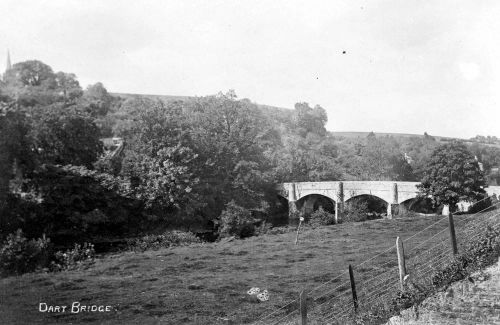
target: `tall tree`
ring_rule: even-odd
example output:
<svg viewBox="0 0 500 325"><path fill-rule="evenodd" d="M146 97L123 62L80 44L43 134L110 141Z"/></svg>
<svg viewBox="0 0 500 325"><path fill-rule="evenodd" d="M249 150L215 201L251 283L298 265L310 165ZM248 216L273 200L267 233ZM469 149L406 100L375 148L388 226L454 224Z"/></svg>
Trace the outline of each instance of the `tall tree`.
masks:
<svg viewBox="0 0 500 325"><path fill-rule="evenodd" d="M102 83L99 82L95 84L88 86L84 92L80 104L84 106L86 111L93 117L103 116L107 114L110 109L113 99L113 97L108 93L106 89Z"/></svg>
<svg viewBox="0 0 500 325"><path fill-rule="evenodd" d="M454 141L437 147L432 154L426 166L421 184L419 188L421 195L431 197L435 205L443 204L449 205L452 210L460 200L474 201L483 197L485 192L484 188L486 184L484 176L472 154L462 142Z"/></svg>
<svg viewBox="0 0 500 325"><path fill-rule="evenodd" d="M174 223L181 222L185 219L193 218L198 207L197 194L192 190L198 183L198 178L193 171L194 160L198 157L189 146L190 140L181 108L175 105L165 105L161 102L144 101L136 103L142 105L134 118L136 121L124 135L126 143L125 156L123 163L122 174L131 180L132 191L136 198L142 200L151 211L165 217L173 216L176 220L169 220Z"/></svg>
<svg viewBox="0 0 500 325"><path fill-rule="evenodd" d="M304 103L295 103L295 109L293 119L293 123L297 133L303 137L306 137L307 133L313 133L317 134L321 136L325 136L327 132L325 126L328 119L326 112L321 106L317 105L313 108L310 107L308 103L302 102Z"/></svg>
<svg viewBox="0 0 500 325"><path fill-rule="evenodd" d="M235 93L231 91L225 94L201 98L191 107L186 110L186 115L189 119L195 152L199 155L200 184L197 189L208 205L204 213L209 215L211 219L218 217L228 202L233 201L238 205L247 208L260 209L262 206L266 192L271 186L270 172L271 168L265 152L275 144L277 134L257 106L245 101L237 100Z"/></svg>
<svg viewBox="0 0 500 325"><path fill-rule="evenodd" d="M14 99L19 106L25 107L29 107L52 104L56 102L69 102L81 96L82 92L81 88L74 74L61 72L55 73L49 65L37 60L30 60L14 64L6 73L4 77L5 84L3 89L10 97Z"/></svg>

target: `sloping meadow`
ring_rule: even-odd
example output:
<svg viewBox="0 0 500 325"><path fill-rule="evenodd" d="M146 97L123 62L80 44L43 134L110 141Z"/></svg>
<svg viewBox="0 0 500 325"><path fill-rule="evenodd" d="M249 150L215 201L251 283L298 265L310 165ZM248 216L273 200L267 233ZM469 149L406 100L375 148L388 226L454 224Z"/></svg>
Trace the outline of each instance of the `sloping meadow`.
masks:
<svg viewBox="0 0 500 325"><path fill-rule="evenodd" d="M416 243L423 242L447 226L447 219L439 216L409 219L381 220L343 224L318 228L305 228L300 235L298 245L294 245L296 232L273 235L264 235L247 239L213 243L194 244L190 246L148 251L142 253L130 252L103 256L93 264L78 270L55 273L40 273L0 279L0 323L5 324L27 323L31 324L44 323L133 324L225 324L232 321L238 324L252 323L292 302L283 312L296 307L296 300L301 290L310 290L328 282L321 290L330 290L340 283L334 279L348 270L348 264L357 265L384 251L388 252L379 256L367 265L356 269L356 276L362 277L365 271L391 269L397 270L397 256L390 248L395 245L396 236L407 238L432 224L437 223L413 239ZM246 292L254 286L269 292L269 301L262 302ZM457 225L463 216L457 216ZM62 306L67 306L63 313ZM56 311L55 306L61 307Z"/></svg>

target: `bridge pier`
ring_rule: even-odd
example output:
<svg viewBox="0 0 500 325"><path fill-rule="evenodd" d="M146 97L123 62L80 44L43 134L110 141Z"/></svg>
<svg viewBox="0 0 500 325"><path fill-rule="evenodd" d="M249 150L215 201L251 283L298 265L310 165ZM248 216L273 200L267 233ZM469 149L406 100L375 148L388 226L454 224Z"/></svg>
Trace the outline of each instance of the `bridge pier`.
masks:
<svg viewBox="0 0 500 325"><path fill-rule="evenodd" d="M335 203L335 224L337 224L342 221L344 210L344 195L343 182L339 182L338 184L337 193L337 199Z"/></svg>
<svg viewBox="0 0 500 325"><path fill-rule="evenodd" d="M288 217L289 215L288 222L289 224L293 225L298 223L299 211L298 212L297 202L296 187L295 183L292 183L288 195L288 200L289 212Z"/></svg>
<svg viewBox="0 0 500 325"><path fill-rule="evenodd" d="M397 215L399 210L398 197L398 188L397 183L393 183L391 189L391 196L392 202L388 202L387 209L387 218L392 220L393 216Z"/></svg>
<svg viewBox="0 0 500 325"><path fill-rule="evenodd" d="M391 219L398 214L399 210L399 204L388 204L387 211L387 218L390 219Z"/></svg>

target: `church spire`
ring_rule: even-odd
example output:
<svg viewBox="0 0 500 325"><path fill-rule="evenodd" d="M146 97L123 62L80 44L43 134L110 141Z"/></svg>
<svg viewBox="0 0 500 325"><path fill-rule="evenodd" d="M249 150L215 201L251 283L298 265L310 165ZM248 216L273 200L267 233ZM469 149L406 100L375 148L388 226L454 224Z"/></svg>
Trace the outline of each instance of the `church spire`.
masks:
<svg viewBox="0 0 500 325"><path fill-rule="evenodd" d="M10 70L12 66L11 65L10 53L8 49L7 52L7 56L6 67L6 71Z"/></svg>

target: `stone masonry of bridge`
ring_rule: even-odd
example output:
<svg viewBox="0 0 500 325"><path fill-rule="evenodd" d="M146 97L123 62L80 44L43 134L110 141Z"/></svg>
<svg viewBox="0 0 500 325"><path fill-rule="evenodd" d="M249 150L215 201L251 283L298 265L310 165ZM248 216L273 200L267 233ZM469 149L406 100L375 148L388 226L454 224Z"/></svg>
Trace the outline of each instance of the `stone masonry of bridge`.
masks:
<svg viewBox="0 0 500 325"><path fill-rule="evenodd" d="M419 182L367 181L332 181L330 182L306 182L284 183L279 186L281 195L287 199L289 204L289 214L292 215L297 211L297 202L303 199L305 200L303 207L306 212L312 212L313 207L318 195L329 198L335 206L335 216L336 222L342 219L342 215L344 210L344 203L352 198L363 195L369 195L377 197L381 199L387 203L387 218L392 218L395 210L403 202L416 198L418 194L417 186ZM489 196L493 196L500 197L500 186L490 186L485 189Z"/></svg>

